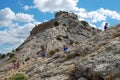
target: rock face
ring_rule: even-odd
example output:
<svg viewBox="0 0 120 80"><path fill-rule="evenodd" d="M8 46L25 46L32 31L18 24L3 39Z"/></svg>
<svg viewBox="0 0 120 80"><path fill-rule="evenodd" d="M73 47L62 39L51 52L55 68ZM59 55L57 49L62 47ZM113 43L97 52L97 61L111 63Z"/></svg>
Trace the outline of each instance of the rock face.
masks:
<svg viewBox="0 0 120 80"><path fill-rule="evenodd" d="M22 62L25 61L26 64L25 64L16 71L21 71L28 75L29 79L30 80L120 80L120 25L117 25L104 31L99 30L90 26L87 22L83 21L79 21L77 16L73 13L63 12L65 11L61 11L55 14L55 18L47 22L40 24L36 25L31 32L30 36L26 39L24 43L19 46L14 52L15 56ZM40 52L42 48L43 46L46 52L47 50L47 59L43 60L41 57ZM63 48L64 44L68 46L68 50L67 53L64 53ZM8 60L8 61L12 61L13 58Z"/></svg>
<svg viewBox="0 0 120 80"><path fill-rule="evenodd" d="M94 44L94 49L93 47L90 49L93 49L93 52L89 55L82 59L77 63L76 62L76 66L74 72L71 77L70 79L72 80L76 79L74 80L83 80L80 78L85 78L87 80L120 80L120 25L115 26L117 27L113 27L109 29L104 32L102 32L98 34L92 38L88 40L89 46L93 46Z"/></svg>

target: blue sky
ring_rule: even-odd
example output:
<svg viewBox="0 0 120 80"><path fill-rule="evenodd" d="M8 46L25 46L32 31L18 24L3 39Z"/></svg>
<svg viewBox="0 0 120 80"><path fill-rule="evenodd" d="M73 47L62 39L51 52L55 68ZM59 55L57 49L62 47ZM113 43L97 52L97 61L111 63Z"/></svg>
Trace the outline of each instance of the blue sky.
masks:
<svg viewBox="0 0 120 80"><path fill-rule="evenodd" d="M86 20L90 25L100 29L103 29L103 26L105 22L107 22L109 23L109 27L120 23L120 10L119 6L120 0L81 0L1 0L0 3L0 53L7 53L16 48L29 36L30 32L34 26L35 24L39 24L46 21L53 19L55 13L61 10L64 11L73 12L77 15L78 15L79 20Z"/></svg>

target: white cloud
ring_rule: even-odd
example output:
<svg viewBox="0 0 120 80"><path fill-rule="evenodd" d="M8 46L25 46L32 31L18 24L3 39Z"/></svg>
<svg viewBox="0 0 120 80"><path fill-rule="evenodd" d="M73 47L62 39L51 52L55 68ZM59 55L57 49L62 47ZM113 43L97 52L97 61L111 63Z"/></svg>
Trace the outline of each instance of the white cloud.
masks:
<svg viewBox="0 0 120 80"><path fill-rule="evenodd" d="M0 46L7 45L8 46L8 50L7 48L8 51L4 51L5 48L3 48L3 50L0 49L1 52L2 50L2 54L3 53L7 52L10 50L17 48L30 34L30 32L35 25L36 24L40 23L39 24L41 23L39 22L35 22L31 23L28 23L21 26L18 25L16 28L16 26L14 27L10 27L8 30L0 31Z"/></svg>
<svg viewBox="0 0 120 80"><path fill-rule="evenodd" d="M36 20L35 20L33 15L22 13L15 13L9 8L5 8L1 10L0 11L0 27L4 27L8 28L4 30L0 30L0 54L1 52L3 53L8 52L10 50L14 49L19 45L29 36L30 32L35 25L36 24L38 24L39 23L40 25L40 22L36 22ZM20 22L25 22L21 24L20 23Z"/></svg>
<svg viewBox="0 0 120 80"><path fill-rule="evenodd" d="M78 16L79 20L85 20L92 26L103 30L103 26L105 26L103 24L108 21L108 18L112 20L112 19L120 21L120 13L118 13L118 12L107 9L101 8L97 10L93 11L87 11L83 8L84 9L78 8L80 9L75 9L77 10L72 12L75 12ZM102 24L98 26L98 25L95 24L99 24L97 23Z"/></svg>
<svg viewBox="0 0 120 80"><path fill-rule="evenodd" d="M15 17L15 13L10 9L9 8L5 8L5 9L0 10L0 25L3 26L9 26L12 22L12 21Z"/></svg>
<svg viewBox="0 0 120 80"><path fill-rule="evenodd" d="M16 20L23 22L28 22L35 21L33 17L35 16L27 14L21 13L17 13L15 17L16 17Z"/></svg>
<svg viewBox="0 0 120 80"><path fill-rule="evenodd" d="M90 11L92 12L88 12L88 18L90 18L92 23L96 23L101 21L105 21L106 20L106 16L103 15L96 11Z"/></svg>
<svg viewBox="0 0 120 80"><path fill-rule="evenodd" d="M26 22L30 22L35 21L34 16L29 14L21 13L16 13L16 14L9 8L3 8L5 9L1 9L0 12L0 26L9 26L14 25L14 21Z"/></svg>
<svg viewBox="0 0 120 80"><path fill-rule="evenodd" d="M102 15L109 17L113 19L120 20L120 13L118 13L118 12L107 9L100 8L97 12L101 14Z"/></svg>
<svg viewBox="0 0 120 80"><path fill-rule="evenodd" d="M26 5L25 7L24 5L24 10L29 10L30 8L30 7Z"/></svg>
<svg viewBox="0 0 120 80"><path fill-rule="evenodd" d="M106 20L108 17L113 19L120 20L120 14L118 12L106 9L101 8L95 11L93 11L87 12L88 11L80 12L80 11L77 13L79 17L87 19L90 19L92 23L98 23L96 22L106 21Z"/></svg>
<svg viewBox="0 0 120 80"><path fill-rule="evenodd" d="M25 10L28 10L32 8L34 8L34 6L30 6L26 5L22 8Z"/></svg>
<svg viewBox="0 0 120 80"><path fill-rule="evenodd" d="M67 11L71 10L75 10L77 7L76 8L78 0L56 0L58 1L54 0L50 1L52 0L39 0L41 1L37 0L34 0L35 8L36 8L43 12L51 12L63 10Z"/></svg>

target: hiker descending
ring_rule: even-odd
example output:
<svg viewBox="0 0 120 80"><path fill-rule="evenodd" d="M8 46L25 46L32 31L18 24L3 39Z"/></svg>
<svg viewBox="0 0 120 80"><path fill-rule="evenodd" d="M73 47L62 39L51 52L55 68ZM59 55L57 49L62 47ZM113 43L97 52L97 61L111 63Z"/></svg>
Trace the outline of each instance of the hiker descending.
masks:
<svg viewBox="0 0 120 80"><path fill-rule="evenodd" d="M105 23L104 28L105 31L108 27L108 23Z"/></svg>
<svg viewBox="0 0 120 80"><path fill-rule="evenodd" d="M45 60L47 57L45 50L43 46L41 46L41 51L40 51L42 59L43 60Z"/></svg>
<svg viewBox="0 0 120 80"><path fill-rule="evenodd" d="M68 48L65 44L63 48L64 54L65 58L66 56L66 55Z"/></svg>
<svg viewBox="0 0 120 80"><path fill-rule="evenodd" d="M16 68L19 69L20 65L19 59L16 63Z"/></svg>
<svg viewBox="0 0 120 80"><path fill-rule="evenodd" d="M42 60L45 60L47 56L45 51L42 51L41 54Z"/></svg>
<svg viewBox="0 0 120 80"><path fill-rule="evenodd" d="M14 61L13 66L14 71L16 71L16 63Z"/></svg>
<svg viewBox="0 0 120 80"><path fill-rule="evenodd" d="M22 63L24 66L25 62L25 61L23 61Z"/></svg>

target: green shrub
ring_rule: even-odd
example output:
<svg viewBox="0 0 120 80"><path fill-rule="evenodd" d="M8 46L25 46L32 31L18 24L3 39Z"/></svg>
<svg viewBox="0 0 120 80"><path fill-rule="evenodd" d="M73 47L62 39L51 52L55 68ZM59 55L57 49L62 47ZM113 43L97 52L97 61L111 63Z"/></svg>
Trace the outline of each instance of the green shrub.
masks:
<svg viewBox="0 0 120 80"><path fill-rule="evenodd" d="M56 53L55 50L51 50L49 54L52 55L54 55Z"/></svg>
<svg viewBox="0 0 120 80"><path fill-rule="evenodd" d="M64 38L68 39L68 36L61 36Z"/></svg>
<svg viewBox="0 0 120 80"><path fill-rule="evenodd" d="M66 26L66 24L61 24L64 26Z"/></svg>
<svg viewBox="0 0 120 80"><path fill-rule="evenodd" d="M59 49L57 48L53 50L51 50L49 54L52 55L53 55L57 52L59 52Z"/></svg>
<svg viewBox="0 0 120 80"><path fill-rule="evenodd" d="M12 63L15 63L16 61L16 59L14 59L13 58Z"/></svg>
<svg viewBox="0 0 120 80"><path fill-rule="evenodd" d="M117 32L112 34L112 38L116 38L116 37L120 36L120 32Z"/></svg>
<svg viewBox="0 0 120 80"><path fill-rule="evenodd" d="M85 26L90 25L85 21L81 21L81 23Z"/></svg>
<svg viewBox="0 0 120 80"><path fill-rule="evenodd" d="M59 24L59 22L55 21L54 24L54 26L58 26Z"/></svg>
<svg viewBox="0 0 120 80"><path fill-rule="evenodd" d="M58 52L59 52L59 49L57 48L53 51Z"/></svg>
<svg viewBox="0 0 120 80"><path fill-rule="evenodd" d="M95 29L93 26L92 29Z"/></svg>
<svg viewBox="0 0 120 80"><path fill-rule="evenodd" d="M28 80L28 77L24 75L26 74L21 73L18 73L14 74L10 77L8 78L3 79L5 80Z"/></svg>
<svg viewBox="0 0 120 80"><path fill-rule="evenodd" d="M28 57L24 60L27 61L31 59Z"/></svg>
<svg viewBox="0 0 120 80"><path fill-rule="evenodd" d="M56 38L57 40L62 41L61 36L59 34Z"/></svg>
<svg viewBox="0 0 120 80"><path fill-rule="evenodd" d="M70 45L73 45L74 41L72 40L70 40Z"/></svg>
<svg viewBox="0 0 120 80"><path fill-rule="evenodd" d="M12 54L9 54L11 60L12 56L13 58L15 54L11 53Z"/></svg>
<svg viewBox="0 0 120 80"><path fill-rule="evenodd" d="M19 48L16 48L16 51L19 51Z"/></svg>
<svg viewBox="0 0 120 80"><path fill-rule="evenodd" d="M6 54L2 54L1 59L2 57L2 59L6 57Z"/></svg>

